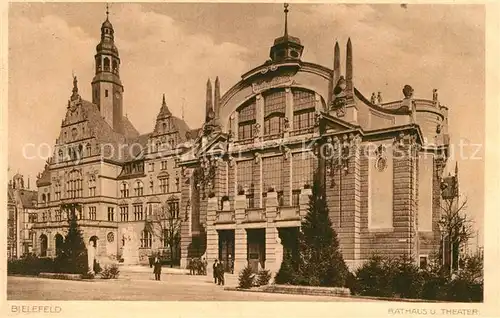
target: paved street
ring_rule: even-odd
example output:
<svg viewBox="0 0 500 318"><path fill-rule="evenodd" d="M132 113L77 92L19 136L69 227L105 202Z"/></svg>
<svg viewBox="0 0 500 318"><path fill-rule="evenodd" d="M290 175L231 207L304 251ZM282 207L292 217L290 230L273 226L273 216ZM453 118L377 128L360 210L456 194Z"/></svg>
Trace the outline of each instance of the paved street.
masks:
<svg viewBox="0 0 500 318"><path fill-rule="evenodd" d="M291 295L248 292L225 291L221 286L217 286L210 281L208 277L200 276L176 275L163 275L162 281L158 282L147 278L143 279L123 278L116 280L72 281L25 277L7 277L7 294L8 300L110 300L193 301L239 301L244 300L257 301L360 301L359 299L341 298L322 296Z"/></svg>

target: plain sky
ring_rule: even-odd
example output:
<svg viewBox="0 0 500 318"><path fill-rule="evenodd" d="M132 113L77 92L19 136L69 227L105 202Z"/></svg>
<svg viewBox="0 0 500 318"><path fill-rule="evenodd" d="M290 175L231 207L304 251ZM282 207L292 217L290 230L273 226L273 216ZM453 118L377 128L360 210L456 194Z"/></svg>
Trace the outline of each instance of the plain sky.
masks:
<svg viewBox="0 0 500 318"><path fill-rule="evenodd" d="M318 5L290 4L289 33L300 38L304 47L303 60L332 67L334 41L339 40L344 67L345 45L349 36L353 45L355 85L368 99L372 92L381 92L385 101L402 99L402 86L408 84L413 87L417 98L432 99L432 89L438 88L440 102L449 107L449 122L453 153L447 168L451 171L458 160L461 193L468 198L468 213L474 217L482 241L484 197L485 51L485 11L482 5L351 5L326 4ZM283 34L283 4L140 4L112 3L109 18L115 28L115 41L121 56L121 78L124 85L124 111L141 134L152 131L164 92L170 110L178 117L184 116L187 123L193 128L201 126L204 115L205 84L208 78L220 77L222 93L236 83L242 74L267 60L273 39ZM44 143L52 146L58 136L72 86L72 73L78 76L80 93L84 99L91 100L91 82L94 72L94 53L100 38L100 27L105 18L105 3L11 3L9 13L8 159L11 176L18 171L31 178L31 184L34 188L35 175L42 170L45 159L25 159L22 146L32 143L38 146Z"/></svg>

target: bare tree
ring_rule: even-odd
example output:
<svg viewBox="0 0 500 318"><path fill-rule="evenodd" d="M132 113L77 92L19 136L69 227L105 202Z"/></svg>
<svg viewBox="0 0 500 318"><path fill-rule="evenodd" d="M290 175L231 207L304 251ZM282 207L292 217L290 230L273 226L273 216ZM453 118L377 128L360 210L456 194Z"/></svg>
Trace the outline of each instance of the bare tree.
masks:
<svg viewBox="0 0 500 318"><path fill-rule="evenodd" d="M461 199L460 198L459 194L448 197L444 196L440 206L441 210L441 217L439 221L439 225L442 235L442 262L445 267L451 271L458 268L460 248L472 238L474 237L475 233L473 226L473 220L466 214L467 202L467 198Z"/></svg>
<svg viewBox="0 0 500 318"><path fill-rule="evenodd" d="M171 200L155 211L149 211L146 220L146 228L157 238L162 242L163 247L158 250L168 247L169 249L171 262L169 266L173 266L174 255L177 255L176 250L179 248L180 240L181 220L179 216L179 208L178 201Z"/></svg>

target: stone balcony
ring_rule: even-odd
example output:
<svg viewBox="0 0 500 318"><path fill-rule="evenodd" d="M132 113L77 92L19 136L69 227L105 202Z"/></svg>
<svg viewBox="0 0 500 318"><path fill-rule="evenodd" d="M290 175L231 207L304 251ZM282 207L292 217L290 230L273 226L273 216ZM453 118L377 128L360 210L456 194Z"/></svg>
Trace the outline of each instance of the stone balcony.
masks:
<svg viewBox="0 0 500 318"><path fill-rule="evenodd" d="M299 206L295 206L283 207L283 206L278 208L276 218L277 221L300 220L300 210Z"/></svg>
<svg viewBox="0 0 500 318"><path fill-rule="evenodd" d="M216 213L215 224L220 224L235 223L235 211L233 210L224 210L220 211L217 211Z"/></svg>
<svg viewBox="0 0 500 318"><path fill-rule="evenodd" d="M243 222L247 223L256 222L265 222L266 220L266 216L265 209L259 208L249 208L245 210L245 218Z"/></svg>

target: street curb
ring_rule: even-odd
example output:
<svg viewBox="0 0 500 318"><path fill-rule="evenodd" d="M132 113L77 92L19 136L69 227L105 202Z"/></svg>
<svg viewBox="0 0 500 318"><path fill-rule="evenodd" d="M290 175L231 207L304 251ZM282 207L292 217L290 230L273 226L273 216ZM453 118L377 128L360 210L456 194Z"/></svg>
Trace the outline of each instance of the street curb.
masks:
<svg viewBox="0 0 500 318"><path fill-rule="evenodd" d="M249 292L258 293L285 294L294 295L322 296L344 298L348 299L371 300L377 300L393 302L400 302L423 303L450 303L445 301L416 299L396 298L385 297L365 296L360 296L352 295L348 296L344 295L330 295L326 294L322 295L314 294L299 294L279 292L279 291L266 290L259 287L254 287L249 289L245 289L237 287L225 287L224 290L228 291Z"/></svg>

